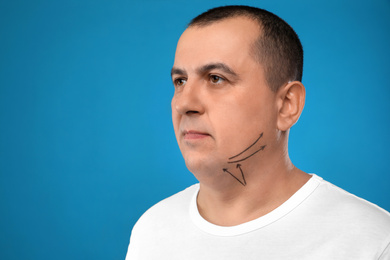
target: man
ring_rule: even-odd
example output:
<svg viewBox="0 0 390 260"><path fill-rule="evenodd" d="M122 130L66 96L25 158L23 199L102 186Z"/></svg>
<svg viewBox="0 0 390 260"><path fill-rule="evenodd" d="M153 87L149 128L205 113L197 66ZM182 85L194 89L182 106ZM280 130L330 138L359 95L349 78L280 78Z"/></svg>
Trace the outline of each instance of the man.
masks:
<svg viewBox="0 0 390 260"><path fill-rule="evenodd" d="M264 10L245 6L229 6L212 9L193 19L178 42L172 74L175 93L172 102L172 115L175 134L187 167L198 178L199 183L155 205L142 216L133 229L127 259L355 259L390 259L390 214L376 206L336 187L314 174L310 175L300 170L293 165L288 156L288 140L289 130L298 119L304 106L305 89L301 82L303 62L303 53L301 43L292 28L278 17Z"/></svg>

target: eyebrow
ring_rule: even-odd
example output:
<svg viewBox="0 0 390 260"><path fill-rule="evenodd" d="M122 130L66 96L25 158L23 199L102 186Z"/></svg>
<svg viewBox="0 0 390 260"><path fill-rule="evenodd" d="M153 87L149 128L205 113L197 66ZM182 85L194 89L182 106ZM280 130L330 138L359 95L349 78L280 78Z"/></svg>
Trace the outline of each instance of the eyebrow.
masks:
<svg viewBox="0 0 390 260"><path fill-rule="evenodd" d="M213 70L215 69L220 70L232 76L237 79L239 79L239 78L238 74L233 71L229 66L223 63L210 63L203 66L202 66L196 70L198 74L202 75L203 74L207 73L208 71ZM187 72L183 69L175 67L173 67L171 71L171 76L176 75L174 74L181 75L187 75Z"/></svg>
<svg viewBox="0 0 390 260"><path fill-rule="evenodd" d="M171 77L176 74L179 75L187 75L186 71L183 69L178 68L174 67L173 67L171 71Z"/></svg>
<svg viewBox="0 0 390 260"><path fill-rule="evenodd" d="M202 74L203 74L211 70L218 69L216 70L220 70L236 78L238 78L238 75L227 65L223 63L211 63L203 66L198 69L197 68L197 73Z"/></svg>

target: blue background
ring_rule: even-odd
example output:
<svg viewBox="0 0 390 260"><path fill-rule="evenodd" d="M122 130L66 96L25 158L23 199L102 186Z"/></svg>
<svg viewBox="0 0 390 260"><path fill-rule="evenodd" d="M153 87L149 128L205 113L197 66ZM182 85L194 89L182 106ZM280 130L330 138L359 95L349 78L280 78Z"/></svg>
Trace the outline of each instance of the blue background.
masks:
<svg viewBox="0 0 390 260"><path fill-rule="evenodd" d="M124 259L132 226L144 211L156 202L197 181L186 169L176 142L171 124L170 101L173 91L169 74L173 61L176 42L190 19L209 8L226 4L250 4L270 10L289 22L300 36L305 50L304 83L307 89L307 102L301 119L290 133L290 154L294 163L303 170L315 173L343 188L390 211L389 148L390 144L389 119L390 2L385 0L349 1L250 1L91 1L84 0L54 1L0 0L0 259L106 259Z"/></svg>

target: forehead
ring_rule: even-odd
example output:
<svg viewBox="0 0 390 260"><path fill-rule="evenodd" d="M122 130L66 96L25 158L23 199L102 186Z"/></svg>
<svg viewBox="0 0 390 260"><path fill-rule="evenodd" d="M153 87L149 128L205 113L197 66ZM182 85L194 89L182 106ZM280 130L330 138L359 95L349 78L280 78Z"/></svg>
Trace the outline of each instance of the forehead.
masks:
<svg viewBox="0 0 390 260"><path fill-rule="evenodd" d="M189 66L200 66L205 63L214 62L221 62L229 64L234 67L234 63L238 66L247 59L252 56L251 51L253 45L259 34L259 25L251 19L244 17L235 17L226 19L204 26L192 26L185 30L179 40L176 51L175 58L175 62L174 66L182 67Z"/></svg>

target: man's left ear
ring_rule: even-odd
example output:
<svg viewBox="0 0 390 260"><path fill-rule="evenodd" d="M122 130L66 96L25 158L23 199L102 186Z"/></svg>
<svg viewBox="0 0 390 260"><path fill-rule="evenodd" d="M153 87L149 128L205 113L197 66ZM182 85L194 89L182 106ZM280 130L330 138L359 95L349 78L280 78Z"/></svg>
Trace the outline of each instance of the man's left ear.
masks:
<svg viewBox="0 0 390 260"><path fill-rule="evenodd" d="M282 87L277 91L277 96L278 116L277 125L278 129L282 131L286 131L294 125L298 120L300 116L304 106L305 100L305 88L301 82L297 81L293 81Z"/></svg>

